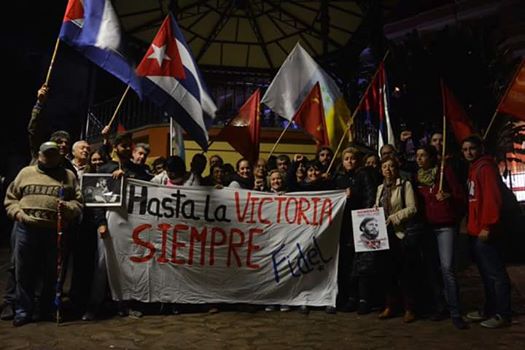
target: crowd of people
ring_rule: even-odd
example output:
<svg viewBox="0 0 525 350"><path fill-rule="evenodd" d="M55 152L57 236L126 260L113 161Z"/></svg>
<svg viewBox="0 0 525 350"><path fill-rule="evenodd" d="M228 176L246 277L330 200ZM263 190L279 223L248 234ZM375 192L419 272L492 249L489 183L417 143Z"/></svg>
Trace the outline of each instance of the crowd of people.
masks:
<svg viewBox="0 0 525 350"><path fill-rule="evenodd" d="M1 318L19 326L35 321L56 318L55 288L57 284L57 261L62 267L71 266L71 283L69 298L83 320L90 321L101 315L108 295L108 285L103 241L108 234L105 208L83 207L79 180L85 173L110 173L114 177L134 178L168 186L212 186L218 189L225 187L270 192L280 195L287 192L344 189L347 197L339 245L338 294L336 307L326 306L326 313L347 312L366 314L378 309L380 320L402 315L403 322L409 323L426 314L433 320L451 319L457 329L469 328L465 318L489 328L507 327L511 323L510 283L497 243L502 235L500 211L502 205L501 180L495 161L484 152L482 139L473 135L461 142L462 159L442 155L442 134L436 131L426 144L415 145L405 133L398 145L384 145L378 154L364 153L353 147L346 148L330 168L335 153L329 148L321 147L314 160L300 154L259 159L253 165L248 159L240 159L235 165L225 164L220 155L195 154L188 169L179 156L159 157L148 167L149 145L142 143L134 144L130 133L119 134L109 143L109 126L103 129L104 144L94 151L86 140L75 141L70 152L71 137L64 131L54 131L48 140L41 132L48 90L45 85L39 90L29 127L30 142L34 158L31 165L24 168L9 186L5 199L6 212L14 224L11 236L12 256ZM486 302L480 310L465 314L461 307L454 261L455 245L461 222L465 216L471 251L482 278ZM378 207L384 208L390 250L355 252L351 218L351 210ZM117 303L118 314L141 317L143 308L140 303L130 301ZM162 304L159 309L175 314L185 309L182 304ZM57 222L64 231L63 249L57 249ZM291 307L284 305L267 305L265 311L291 311ZM356 231L365 244L374 245L373 238ZM222 305L206 305L207 312L217 312ZM301 305L297 311L307 314L310 308ZM462 163L467 166L468 174L462 175ZM209 175L203 175L208 164Z"/></svg>

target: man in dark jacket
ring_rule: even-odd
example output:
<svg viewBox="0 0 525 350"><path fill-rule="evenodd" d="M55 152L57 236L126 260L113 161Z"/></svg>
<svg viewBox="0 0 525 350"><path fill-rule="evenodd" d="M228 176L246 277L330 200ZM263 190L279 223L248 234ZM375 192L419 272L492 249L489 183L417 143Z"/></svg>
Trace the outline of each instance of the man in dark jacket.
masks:
<svg viewBox="0 0 525 350"><path fill-rule="evenodd" d="M114 145L118 161L110 161L98 169L100 173L110 173L116 178L124 177L147 181L151 180L152 176L147 172L145 167L132 162L132 137L130 133L118 134L114 141ZM92 305L101 303L104 293L106 287L105 278L98 278L93 281L90 304L93 309L88 311L83 317L84 320L89 320L93 318L93 311L100 305ZM104 239L108 234L108 229L106 217L106 210L103 208L94 208L94 217L100 239ZM95 268L95 275L101 276L105 276L106 272L105 265L105 257L103 253L103 244L99 239L98 246L98 257ZM120 305L119 314L124 315L129 314L133 316L140 317L143 313L129 309L125 303Z"/></svg>

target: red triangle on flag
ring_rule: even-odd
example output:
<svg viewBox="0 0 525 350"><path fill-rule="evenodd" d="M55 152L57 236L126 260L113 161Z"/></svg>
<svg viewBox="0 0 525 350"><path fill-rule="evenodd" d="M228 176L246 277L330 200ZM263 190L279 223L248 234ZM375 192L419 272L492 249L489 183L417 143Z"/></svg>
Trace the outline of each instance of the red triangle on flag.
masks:
<svg viewBox="0 0 525 350"><path fill-rule="evenodd" d="M72 21L85 18L84 17L84 8L81 0L69 0L66 9L64 16L63 21Z"/></svg>
<svg viewBox="0 0 525 350"><path fill-rule="evenodd" d="M137 76L164 76L173 77L179 79L185 79L185 74L183 64L181 60L176 40L173 34L170 15L168 15L157 33L152 43L148 49L141 62L136 69Z"/></svg>
<svg viewBox="0 0 525 350"><path fill-rule="evenodd" d="M320 86L318 81L303 101L296 113L293 119L296 124L300 126L313 137L318 146L329 146L329 140L327 135L326 124Z"/></svg>
<svg viewBox="0 0 525 350"><path fill-rule="evenodd" d="M127 131L125 127L124 127L122 123L119 122L117 125L117 133L122 134L120 133L125 133Z"/></svg>
<svg viewBox="0 0 525 350"><path fill-rule="evenodd" d="M230 145L245 158L252 162L256 161L259 155L259 147L260 125L259 117L260 91L258 88L240 108L238 113L221 131L220 136L225 138Z"/></svg>

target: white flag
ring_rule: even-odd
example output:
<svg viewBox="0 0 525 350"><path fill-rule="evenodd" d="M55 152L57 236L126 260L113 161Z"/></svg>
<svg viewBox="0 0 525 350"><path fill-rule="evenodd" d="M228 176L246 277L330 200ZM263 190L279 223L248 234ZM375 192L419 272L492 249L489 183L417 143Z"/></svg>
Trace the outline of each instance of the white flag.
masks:
<svg viewBox="0 0 525 350"><path fill-rule="evenodd" d="M319 81L323 102L328 136L332 145L338 143L340 130L344 132L350 116L350 112L336 83L314 60L298 42L284 62L268 88L260 102L263 103L280 116L291 121L304 99L312 89L315 84Z"/></svg>

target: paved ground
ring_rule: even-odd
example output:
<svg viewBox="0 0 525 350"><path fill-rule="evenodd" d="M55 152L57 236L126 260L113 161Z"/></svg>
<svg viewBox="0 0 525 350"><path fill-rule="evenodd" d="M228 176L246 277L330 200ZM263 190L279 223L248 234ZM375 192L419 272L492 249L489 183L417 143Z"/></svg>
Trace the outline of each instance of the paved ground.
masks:
<svg viewBox="0 0 525 350"><path fill-rule="evenodd" d="M467 331L456 331L449 321L434 322L426 320L419 320L411 324L404 324L400 318L383 321L377 319L377 312L361 317L354 313L329 315L321 311L313 311L307 317L296 312L282 313L266 313L262 311L256 313L226 312L215 314L186 314L175 316L146 316L140 319L113 317L105 320L88 323L80 321L67 322L58 326L53 323L30 324L20 328L13 328L10 322L0 320L0 349L221 349L362 349L448 349L525 349L525 318L523 314L525 303L523 295L518 292L525 284L525 266L514 266L509 269L512 276L523 276L516 282L522 286L513 289L513 309L518 312L511 327L497 330L483 329L476 323ZM474 307L482 295L479 279L475 269L469 268L461 273L462 299L466 308ZM0 249L0 290L3 290L5 270L6 249Z"/></svg>

